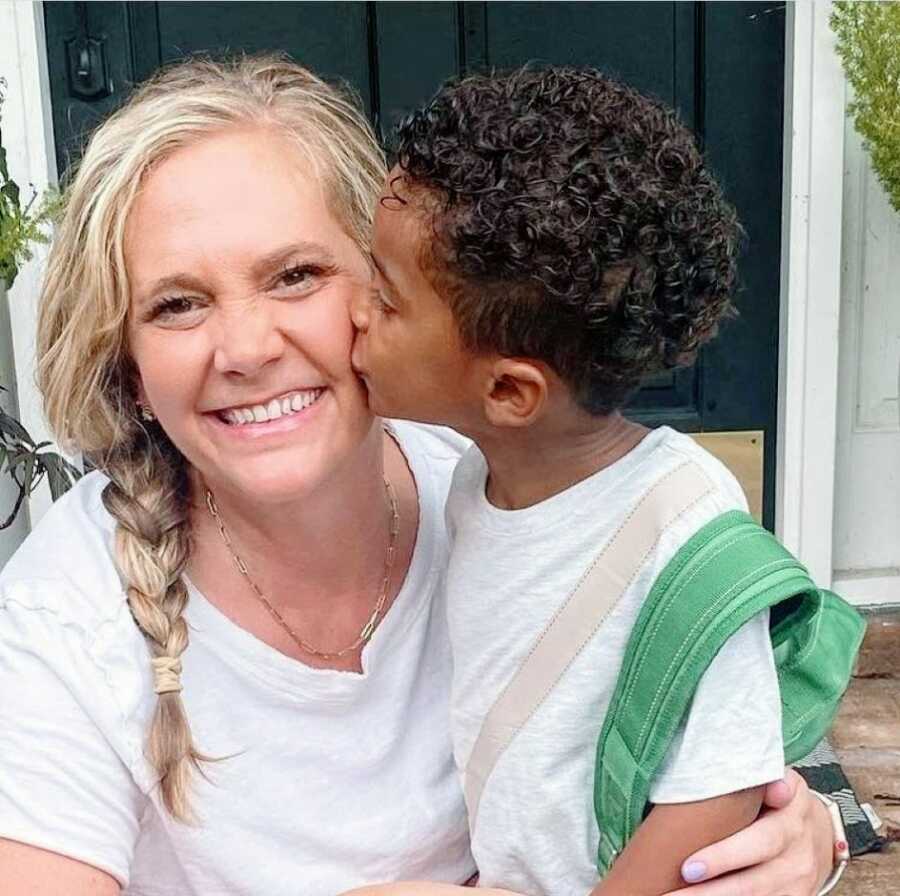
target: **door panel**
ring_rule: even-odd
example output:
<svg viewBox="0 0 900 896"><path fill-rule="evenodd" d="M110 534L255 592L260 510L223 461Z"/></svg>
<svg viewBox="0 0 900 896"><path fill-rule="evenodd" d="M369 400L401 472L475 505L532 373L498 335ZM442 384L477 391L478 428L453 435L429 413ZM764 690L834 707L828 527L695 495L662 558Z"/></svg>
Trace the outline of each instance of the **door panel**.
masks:
<svg viewBox="0 0 900 896"><path fill-rule="evenodd" d="M163 64L197 53L221 54L233 51L253 53L282 50L323 76L342 78L352 84L361 95L371 113L371 92L369 56L369 6L364 3L305 2L299 4L279 2L255 2L251 4L228 2L162 2L157 4L160 56Z"/></svg>
<svg viewBox="0 0 900 896"><path fill-rule="evenodd" d="M503 68L520 65L527 60L558 62L596 66L626 81L642 91L651 93L674 105L674 3L653 3L653 9L637 14L631 2L591 3L567 2L545 3L509 2L486 4L487 64Z"/></svg>
<svg viewBox="0 0 900 896"><path fill-rule="evenodd" d="M378 73L378 107L376 111L382 135L387 137L405 114L428 99L445 79L458 73L465 65L464 48L460 38L460 4L436 2L379 2L374 5L374 24L376 57L370 61Z"/></svg>
<svg viewBox="0 0 900 896"><path fill-rule="evenodd" d="M740 318L725 325L719 338L702 351L695 368L664 373L647 383L631 404L631 415L653 424L666 423L688 431L754 430L764 433L763 520L773 523L778 312L780 287L781 185L784 47L784 8L749 2L625 2L583 3L561 2L195 3L56 2L44 4L59 168L76 158L85 135L161 63L199 52L281 50L327 77L345 79L357 90L377 127L386 136L406 112L429 97L445 77L487 67L505 68L531 61L595 65L674 105L686 123L694 129L748 233L741 265ZM69 61L87 38L103 47L107 93L86 98Z"/></svg>

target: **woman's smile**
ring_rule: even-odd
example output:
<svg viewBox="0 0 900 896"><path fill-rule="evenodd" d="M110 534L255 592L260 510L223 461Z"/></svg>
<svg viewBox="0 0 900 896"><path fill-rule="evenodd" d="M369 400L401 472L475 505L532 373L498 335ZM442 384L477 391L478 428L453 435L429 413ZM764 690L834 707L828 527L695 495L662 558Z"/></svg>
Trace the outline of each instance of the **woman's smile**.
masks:
<svg viewBox="0 0 900 896"><path fill-rule="evenodd" d="M249 401L245 404L224 408L204 415L226 438L254 440L292 432L314 420L327 394L325 386L310 389L296 390L268 400Z"/></svg>

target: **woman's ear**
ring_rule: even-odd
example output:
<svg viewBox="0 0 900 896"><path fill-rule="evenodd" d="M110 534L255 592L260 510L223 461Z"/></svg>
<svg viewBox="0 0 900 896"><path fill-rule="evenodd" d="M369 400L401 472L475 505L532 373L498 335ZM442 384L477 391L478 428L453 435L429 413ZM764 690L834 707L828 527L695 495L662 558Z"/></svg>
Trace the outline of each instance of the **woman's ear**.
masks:
<svg viewBox="0 0 900 896"><path fill-rule="evenodd" d="M547 377L540 364L527 360L500 358L494 362L488 387L484 397L484 410L486 419L496 427L523 427L531 425L540 417L546 406L549 388Z"/></svg>

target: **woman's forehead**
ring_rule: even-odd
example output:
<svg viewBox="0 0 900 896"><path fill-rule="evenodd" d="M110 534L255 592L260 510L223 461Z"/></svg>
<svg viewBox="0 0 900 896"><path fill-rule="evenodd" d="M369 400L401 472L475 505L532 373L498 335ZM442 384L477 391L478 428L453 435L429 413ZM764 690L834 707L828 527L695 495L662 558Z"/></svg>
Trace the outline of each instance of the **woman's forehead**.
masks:
<svg viewBox="0 0 900 896"><path fill-rule="evenodd" d="M125 246L129 268L156 268L177 258L182 265L187 257L263 255L290 241L342 242L346 237L328 207L322 185L301 154L285 137L257 129L219 134L178 150L149 172L132 207L126 227Z"/></svg>

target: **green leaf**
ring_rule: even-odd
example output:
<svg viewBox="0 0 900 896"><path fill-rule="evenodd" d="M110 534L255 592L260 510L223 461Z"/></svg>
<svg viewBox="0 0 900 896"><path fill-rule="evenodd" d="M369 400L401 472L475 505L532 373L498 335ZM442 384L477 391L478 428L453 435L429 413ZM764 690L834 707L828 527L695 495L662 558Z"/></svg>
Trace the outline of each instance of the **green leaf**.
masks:
<svg viewBox="0 0 900 896"><path fill-rule="evenodd" d="M74 484L83 477L84 472L70 462L65 458L61 456L61 460L72 484Z"/></svg>
<svg viewBox="0 0 900 896"><path fill-rule="evenodd" d="M18 273L18 268L12 259L0 259L0 279L2 279L7 290L11 289L14 283Z"/></svg>
<svg viewBox="0 0 900 896"><path fill-rule="evenodd" d="M23 484L22 480L18 480L18 468L26 463L29 458L33 458L34 454L31 450L24 448L20 448L10 452L8 456L9 471L19 484Z"/></svg>
<svg viewBox="0 0 900 896"><path fill-rule="evenodd" d="M43 470L37 463L37 456L33 453L29 453L24 463L24 468L22 482L22 486L30 496L43 476Z"/></svg>
<svg viewBox="0 0 900 896"><path fill-rule="evenodd" d="M34 449L34 441L24 427L16 419L6 412L0 409L0 436L7 438L15 442L24 443Z"/></svg>
<svg viewBox="0 0 900 896"><path fill-rule="evenodd" d="M20 200L20 191L18 186L13 180L7 180L0 189L0 193L7 197L17 208Z"/></svg>
<svg viewBox="0 0 900 896"><path fill-rule="evenodd" d="M38 456L48 478L48 484L54 501L71 488L80 475L79 471L62 457L54 452L45 452Z"/></svg>

